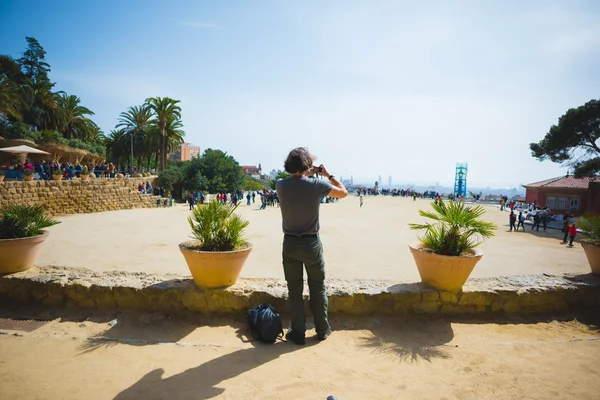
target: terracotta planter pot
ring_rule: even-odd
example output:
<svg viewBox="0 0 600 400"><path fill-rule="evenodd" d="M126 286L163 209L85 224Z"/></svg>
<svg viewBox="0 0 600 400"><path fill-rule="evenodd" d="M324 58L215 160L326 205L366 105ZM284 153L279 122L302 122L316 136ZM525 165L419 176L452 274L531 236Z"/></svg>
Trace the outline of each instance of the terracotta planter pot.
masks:
<svg viewBox="0 0 600 400"><path fill-rule="evenodd" d="M593 275L600 275L600 247L591 244L581 243L584 250Z"/></svg>
<svg viewBox="0 0 600 400"><path fill-rule="evenodd" d="M63 176L64 175L57 175L53 174L52 176L53 180L62 180Z"/></svg>
<svg viewBox="0 0 600 400"><path fill-rule="evenodd" d="M245 262L252 250L252 245L248 245L245 249L227 252L210 252L191 250L187 247L193 246L194 241L180 243L179 248L185 259L189 269L196 284L201 287L210 288L222 288L231 286L235 284L240 274Z"/></svg>
<svg viewBox="0 0 600 400"><path fill-rule="evenodd" d="M23 180L26 181L32 181L34 179L34 175L23 175Z"/></svg>
<svg viewBox="0 0 600 400"><path fill-rule="evenodd" d="M0 274L10 273L14 273L26 270L32 267L43 242L45 241L48 236L48 232L45 232L41 235L27 238L7 239L0 239Z"/></svg>
<svg viewBox="0 0 600 400"><path fill-rule="evenodd" d="M440 255L425 251L423 243L415 243L408 246L415 260L422 282L437 289L454 292L460 292L464 284L475 266L484 254L480 249L473 249L473 256L468 257Z"/></svg>
<svg viewBox="0 0 600 400"><path fill-rule="evenodd" d="M0 182L4 181L5 175L0 175Z"/></svg>
<svg viewBox="0 0 600 400"><path fill-rule="evenodd" d="M80 179L83 181L87 181L90 175L82 175L84 174L80 175Z"/></svg>

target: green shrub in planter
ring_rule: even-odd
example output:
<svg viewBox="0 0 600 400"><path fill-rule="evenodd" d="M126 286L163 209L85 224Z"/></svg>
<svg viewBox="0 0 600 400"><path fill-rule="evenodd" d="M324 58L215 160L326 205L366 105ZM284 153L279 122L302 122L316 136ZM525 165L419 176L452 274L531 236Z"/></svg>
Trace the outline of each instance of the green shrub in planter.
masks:
<svg viewBox="0 0 600 400"><path fill-rule="evenodd" d="M188 217L188 221L192 230L192 237L197 240L197 246L189 247L189 249L203 251L218 252L238 250L244 248L248 243L243 236L243 232L250 223L234 212L237 207L230 204L224 204L217 201L212 201L207 204L198 204L192 211L192 215Z"/></svg>
<svg viewBox="0 0 600 400"><path fill-rule="evenodd" d="M576 226L584 232L588 237L581 239L581 242L592 245L600 247L600 214L586 214L576 220Z"/></svg>
<svg viewBox="0 0 600 400"><path fill-rule="evenodd" d="M472 249L480 244L479 238L486 239L494 236L495 224L481 220L480 217L486 212L482 206L468 207L463 202L450 201L432 202L433 211L419 210L419 215L435 221L422 224L409 224L411 230L425 230L425 235L417 238L423 243L427 249L436 254L451 256L468 255Z"/></svg>
<svg viewBox="0 0 600 400"><path fill-rule="evenodd" d="M31 237L43 234L43 229L60 223L59 221L46 217L44 209L40 206L11 205L0 211L0 239L10 239Z"/></svg>

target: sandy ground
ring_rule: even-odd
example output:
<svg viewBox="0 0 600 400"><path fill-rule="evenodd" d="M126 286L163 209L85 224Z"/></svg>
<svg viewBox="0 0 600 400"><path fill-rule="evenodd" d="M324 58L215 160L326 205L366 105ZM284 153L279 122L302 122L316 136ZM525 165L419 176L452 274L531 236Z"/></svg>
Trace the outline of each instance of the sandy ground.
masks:
<svg viewBox="0 0 600 400"><path fill-rule="evenodd" d="M323 343L309 337L306 347L280 341L272 346L248 340L246 326L238 321L197 316L173 316L158 314L86 314L81 311L63 313L57 311L52 322L33 332L0 331L0 399L145 399L324 399L331 394L340 400L357 399L597 399L600 392L600 326L598 316L567 317L560 321L506 320L447 320L391 318L332 319L335 332ZM118 323L111 327L107 323L115 317Z"/></svg>
<svg viewBox="0 0 600 400"><path fill-rule="evenodd" d="M38 265L54 265L87 268L98 271L118 270L190 274L177 244L188 239L191 232L186 219L189 213L187 205L179 205L173 208L129 210L59 217L62 223L50 229L51 234L38 258ZM392 279L401 282L418 282L419 277L407 244L416 240L416 233L408 228L407 223L419 221L418 209L428 207L429 201L387 197L366 197L364 207L359 208L358 197L349 197L335 204L323 204L321 208L321 237L324 245L328 277L343 279ZM482 245L485 255L473 272L472 277L485 277L506 275L573 272L589 273L587 261L580 246L569 248L560 244L562 237L560 231L550 229L546 232L532 232L528 226L526 232L508 232L508 213L502 212L496 207L489 206L485 218L498 224L497 236ZM255 247L242 272L243 277L271 277L284 279L281 264L281 245L282 239L280 210L276 208L258 209L259 203L240 207L239 212L251 222L246 235Z"/></svg>

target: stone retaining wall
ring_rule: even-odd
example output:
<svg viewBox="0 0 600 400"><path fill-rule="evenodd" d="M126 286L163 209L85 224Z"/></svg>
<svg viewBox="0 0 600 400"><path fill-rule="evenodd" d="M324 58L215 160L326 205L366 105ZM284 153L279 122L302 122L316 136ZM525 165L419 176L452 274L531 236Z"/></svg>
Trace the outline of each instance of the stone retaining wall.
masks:
<svg viewBox="0 0 600 400"><path fill-rule="evenodd" d="M60 215L140 208L156 207L156 196L140 194L137 189L140 184L149 181L153 186L157 177L146 177L144 178L116 179L91 179L87 181L82 181L78 179L63 181L32 181L28 182L22 181L0 182L0 206L16 204L31 205L42 205L47 211L48 215Z"/></svg>
<svg viewBox="0 0 600 400"><path fill-rule="evenodd" d="M161 275L120 272L95 273L89 270L57 267L41 267L20 273L0 277L0 303L36 304L51 307L65 307L97 309L158 310L170 312L229 313L241 313L263 302L269 302L285 313L288 309L286 300L287 290L284 282L273 279L242 279L233 287L222 290L200 290L189 277L172 274ZM501 277L469 280L462 293L457 294L430 289L418 283L396 284L389 282L362 280L351 281L335 280L328 281L329 311L333 314L339 313L357 315L388 314L527 314L560 312L565 310L600 306L600 278L589 274L556 276L542 275Z"/></svg>

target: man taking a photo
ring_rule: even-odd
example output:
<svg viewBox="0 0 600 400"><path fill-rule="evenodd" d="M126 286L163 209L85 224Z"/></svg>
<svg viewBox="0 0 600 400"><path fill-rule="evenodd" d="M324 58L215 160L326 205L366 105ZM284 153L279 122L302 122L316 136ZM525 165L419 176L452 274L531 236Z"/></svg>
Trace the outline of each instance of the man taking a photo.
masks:
<svg viewBox="0 0 600 400"><path fill-rule="evenodd" d="M348 193L344 185L328 172L324 165L313 166L315 157L311 155L307 148L299 147L290 152L284 164L285 170L292 175L276 182L276 188L280 203L284 236L282 253L284 273L288 288L288 293L291 316L291 328L286 335L287 339L301 345L305 344L306 325L303 298L303 272L306 268L310 297L310 308L313 315L318 340L325 340L332 332L328 319L328 301L325 291L325 269L322 246L319 236L319 209L321 197L345 198Z"/></svg>

